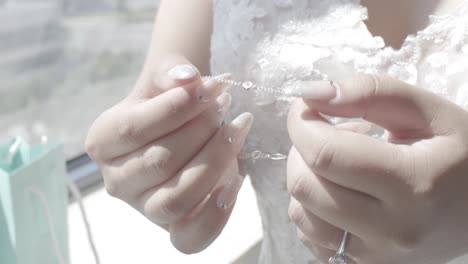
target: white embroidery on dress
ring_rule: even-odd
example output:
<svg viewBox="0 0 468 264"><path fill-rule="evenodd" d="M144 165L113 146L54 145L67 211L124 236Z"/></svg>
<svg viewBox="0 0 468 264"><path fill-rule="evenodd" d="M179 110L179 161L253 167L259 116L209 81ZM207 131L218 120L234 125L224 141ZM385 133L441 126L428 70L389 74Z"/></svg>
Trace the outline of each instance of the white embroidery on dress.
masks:
<svg viewBox="0 0 468 264"><path fill-rule="evenodd" d="M401 48L397 50L385 46L383 39L371 35L363 21L367 18L367 9L361 6L359 0L216 0L215 23L212 44L212 58L211 63L213 74L232 72L235 79L246 81L250 80L263 86L275 89L287 89L294 81L316 79L325 76L333 80L350 76L358 72L366 73L385 74L436 93L449 99L468 110L468 4L465 0L452 15L431 17L429 26L406 39ZM257 191L257 197L263 220L265 236L259 263L315 263L309 253L296 238L295 227L288 221L287 212L289 197L285 189L286 181L284 162L259 161L245 166ZM245 147L251 150L259 149L270 153L288 153L290 146L286 126L286 117L290 102L285 98L278 99L259 94L254 99L249 92L234 89L231 117L245 111L251 112L257 117Z"/></svg>

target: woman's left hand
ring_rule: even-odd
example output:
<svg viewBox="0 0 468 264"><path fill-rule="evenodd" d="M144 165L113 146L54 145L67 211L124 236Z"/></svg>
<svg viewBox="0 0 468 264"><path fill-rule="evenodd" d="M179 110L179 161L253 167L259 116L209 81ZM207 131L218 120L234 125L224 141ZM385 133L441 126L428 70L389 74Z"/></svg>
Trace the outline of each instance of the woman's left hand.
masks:
<svg viewBox="0 0 468 264"><path fill-rule="evenodd" d="M345 250L348 264L398 264L403 263L420 264L440 264L468 252L468 112L454 104L431 93L388 77L362 75L351 79L334 83L320 82L305 83L301 93L308 99L296 101L291 108L288 123L288 128L293 145L288 162L288 189L292 197L289 210L290 217L297 227L299 238L325 264L338 248L345 229L351 234ZM385 141L330 124L318 113L345 118L361 118L385 128L389 133Z"/></svg>

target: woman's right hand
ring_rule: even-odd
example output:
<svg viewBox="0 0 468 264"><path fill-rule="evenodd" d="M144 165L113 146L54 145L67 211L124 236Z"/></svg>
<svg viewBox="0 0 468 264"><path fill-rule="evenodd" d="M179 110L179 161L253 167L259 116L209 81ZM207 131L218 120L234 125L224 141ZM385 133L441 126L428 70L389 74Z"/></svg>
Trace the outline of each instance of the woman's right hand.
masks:
<svg viewBox="0 0 468 264"><path fill-rule="evenodd" d="M244 113L229 124L224 124L223 118L231 103L231 96L225 92L226 87L218 81L202 81L198 70L181 56L169 56L154 67L146 67L135 87L128 97L99 116L90 129L86 142L86 149L91 158L97 162L102 172L106 188L109 194L128 203L153 222L169 231L171 235L171 241L178 250L185 253L195 253L204 249L214 241L223 229L230 215L243 179L238 172L237 156L244 142L253 120L251 113ZM230 78L227 74L219 78Z"/></svg>

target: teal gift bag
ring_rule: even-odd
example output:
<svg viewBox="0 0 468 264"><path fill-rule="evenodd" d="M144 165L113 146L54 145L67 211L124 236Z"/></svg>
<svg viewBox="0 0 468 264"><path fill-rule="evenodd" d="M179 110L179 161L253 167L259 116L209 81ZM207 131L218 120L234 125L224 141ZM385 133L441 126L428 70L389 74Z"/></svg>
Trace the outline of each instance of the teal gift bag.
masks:
<svg viewBox="0 0 468 264"><path fill-rule="evenodd" d="M29 145L19 138L17 138L6 144L0 146L0 264L69 264L68 247L67 220L67 208L68 200L66 182L66 173L65 160L61 144L47 144Z"/></svg>

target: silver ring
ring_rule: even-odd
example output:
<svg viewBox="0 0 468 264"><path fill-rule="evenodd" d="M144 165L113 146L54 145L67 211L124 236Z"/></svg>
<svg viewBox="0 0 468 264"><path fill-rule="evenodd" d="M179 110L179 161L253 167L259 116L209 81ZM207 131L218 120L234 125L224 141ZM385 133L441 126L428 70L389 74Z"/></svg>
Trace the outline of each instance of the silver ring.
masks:
<svg viewBox="0 0 468 264"><path fill-rule="evenodd" d="M329 264L346 264L345 255L345 249L348 239L349 235L349 231L345 231L341 242L340 246L335 255L329 258Z"/></svg>

